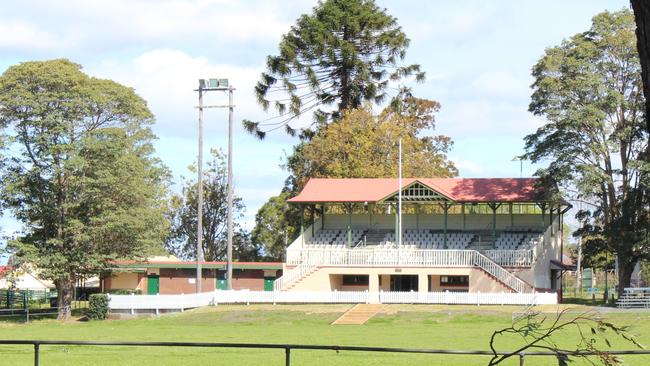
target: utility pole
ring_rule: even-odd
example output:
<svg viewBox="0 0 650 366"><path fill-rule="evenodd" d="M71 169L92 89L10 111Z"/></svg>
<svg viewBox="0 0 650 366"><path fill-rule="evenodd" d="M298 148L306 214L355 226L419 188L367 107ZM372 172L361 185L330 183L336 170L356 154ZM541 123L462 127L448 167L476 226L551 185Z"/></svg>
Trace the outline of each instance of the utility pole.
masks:
<svg viewBox="0 0 650 366"><path fill-rule="evenodd" d="M232 218L233 202L233 180L232 157L232 140L233 118L233 88L229 85L228 90L229 103L228 104L229 113L228 130L228 157L227 168L228 172L227 183L227 249L227 289L232 290L232 252L233 230Z"/></svg>
<svg viewBox="0 0 650 366"><path fill-rule="evenodd" d="M194 91L199 91L199 135L198 172L197 233L197 261L196 284L196 293L201 292L202 262L203 262L202 237L203 199L202 170L203 148L203 108L229 108L228 133L227 199L227 258L226 269L227 289L232 289L232 252L233 230L232 216L233 206L233 190L232 145L233 113L234 112L233 97L234 88L229 85L228 79L199 79L199 88ZM228 105L213 105L207 106L203 105L203 95L205 91L228 91Z"/></svg>
<svg viewBox="0 0 650 366"><path fill-rule="evenodd" d="M200 81L198 90L199 94L199 118L198 122L199 126L198 149L197 176L198 193L197 212L197 232L196 255L196 278L195 282L196 286L196 293L200 293L202 288L202 265L203 259L202 240L203 228L202 230L203 207L203 180L202 171L203 149L203 91L205 84Z"/></svg>

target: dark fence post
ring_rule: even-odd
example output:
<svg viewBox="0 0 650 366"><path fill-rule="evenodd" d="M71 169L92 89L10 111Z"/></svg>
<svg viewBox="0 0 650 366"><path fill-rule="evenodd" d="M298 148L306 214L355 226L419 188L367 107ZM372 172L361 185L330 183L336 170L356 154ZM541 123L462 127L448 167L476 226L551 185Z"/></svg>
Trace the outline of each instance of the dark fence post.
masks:
<svg viewBox="0 0 650 366"><path fill-rule="evenodd" d="M291 362L291 348L288 346L286 346L285 349L285 366L290 366Z"/></svg>
<svg viewBox="0 0 650 366"><path fill-rule="evenodd" d="M525 355L523 351L519 353L519 364L520 366L524 366L524 359Z"/></svg>
<svg viewBox="0 0 650 366"><path fill-rule="evenodd" d="M35 366L39 366L39 350L40 346L38 342L35 342L34 345L34 364Z"/></svg>

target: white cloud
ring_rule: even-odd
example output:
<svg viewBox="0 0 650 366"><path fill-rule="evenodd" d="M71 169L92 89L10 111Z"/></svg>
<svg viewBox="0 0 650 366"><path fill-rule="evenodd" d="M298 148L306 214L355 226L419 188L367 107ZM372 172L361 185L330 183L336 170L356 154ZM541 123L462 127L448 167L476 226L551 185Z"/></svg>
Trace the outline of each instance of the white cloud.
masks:
<svg viewBox="0 0 650 366"><path fill-rule="evenodd" d="M470 160L451 156L450 160L454 162L459 171L459 177L474 177L483 175L486 172L480 164Z"/></svg>
<svg viewBox="0 0 650 366"><path fill-rule="evenodd" d="M413 4L413 6L423 6L426 8L419 14L428 14L425 20L415 16L415 20L404 24L405 33L416 42L438 40L443 40L447 41L455 39L460 39L472 34L476 34L481 29L487 26L492 21L494 9L491 8L489 4L481 3L470 6L442 7L435 3L427 4Z"/></svg>
<svg viewBox="0 0 650 366"><path fill-rule="evenodd" d="M200 56L194 57L182 51L167 49L160 49L143 53L131 60L109 60L89 67L87 71L93 75L110 78L135 89L137 93L150 103L150 108L158 118L158 131L176 136L188 133L187 125L196 121L197 113L195 107L198 103L198 94L194 91L198 85L198 79L211 77L228 78L231 85L237 88L234 95L235 112L238 120L246 116L255 116L261 114L251 92L263 67L242 67L233 65L212 63L207 58ZM224 131L225 124L208 123L215 117L225 122L227 112L219 113L213 109L205 111L206 123L206 131ZM227 95L221 92L208 92L204 98L204 104L227 104Z"/></svg>
<svg viewBox="0 0 650 366"><path fill-rule="evenodd" d="M530 81L527 79L521 79L514 76L512 72L506 71L489 71L482 74L472 81L472 87L475 92L491 95L498 97L514 97L518 98L527 97L530 93L529 85Z"/></svg>
<svg viewBox="0 0 650 366"><path fill-rule="evenodd" d="M61 49L81 51L100 48L102 52L146 45L150 47L180 47L191 45L215 51L229 52L223 45L239 45L245 42L263 43L277 41L283 33L287 32L293 20L294 13L303 10L300 2L289 1L288 7L294 6L295 11L282 11L284 4L262 1L216 1L212 0L192 1L170 0L161 1L133 0L92 1L74 0L51 2L28 0L4 5L0 21L0 48L43 49Z"/></svg>
<svg viewBox="0 0 650 366"><path fill-rule="evenodd" d="M63 38L49 32L34 24L22 20L0 19L0 49L15 49L38 50L51 50L69 47L73 40Z"/></svg>

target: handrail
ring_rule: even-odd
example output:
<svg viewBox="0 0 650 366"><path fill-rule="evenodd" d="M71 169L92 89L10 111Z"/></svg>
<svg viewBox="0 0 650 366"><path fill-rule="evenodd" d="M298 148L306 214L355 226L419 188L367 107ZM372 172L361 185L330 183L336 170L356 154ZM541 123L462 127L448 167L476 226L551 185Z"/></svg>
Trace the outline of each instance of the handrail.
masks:
<svg viewBox="0 0 650 366"><path fill-rule="evenodd" d="M529 292L533 290L532 286L531 286L510 272L505 269L483 254L477 251L473 251L473 263L488 273L496 278L505 285L519 293L525 292Z"/></svg>
<svg viewBox="0 0 650 366"><path fill-rule="evenodd" d="M305 276L316 268L318 266L308 261L307 262L303 262L294 268L291 269L284 272L282 276L278 278L274 281L274 290L283 290L287 289L290 285L296 282Z"/></svg>
<svg viewBox="0 0 650 366"><path fill-rule="evenodd" d="M109 341L86 341L64 340L19 340L11 339L7 340L0 340L0 344L7 345L31 345L34 349L34 365L39 366L40 346L103 346L110 347L114 346L125 347L178 347L256 349L271 349L284 350L286 366L291 366L291 350L313 350L342 352L340 351L361 352L402 353L415 354L448 355L478 355L487 357L496 355L503 356L515 356L519 358L519 364L523 365L525 356L544 356L556 358L560 355L567 356L583 356L598 355L602 352L594 352L576 351L572 352L556 351L509 352L499 351L495 352L484 350L457 350L385 347L363 346L287 344L260 343L192 342L171 342ZM650 350L608 350L607 353L613 355L650 355Z"/></svg>

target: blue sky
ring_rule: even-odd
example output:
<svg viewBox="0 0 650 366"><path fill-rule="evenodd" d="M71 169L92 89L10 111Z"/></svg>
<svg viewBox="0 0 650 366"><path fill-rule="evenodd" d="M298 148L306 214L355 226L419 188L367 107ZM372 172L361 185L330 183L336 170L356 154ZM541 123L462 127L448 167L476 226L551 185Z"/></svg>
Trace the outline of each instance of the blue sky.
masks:
<svg viewBox="0 0 650 366"><path fill-rule="evenodd" d="M64 0L55 2L2 0L0 15L0 72L18 62L65 57L83 65L88 74L117 81L133 88L146 99L157 120L154 130L159 139L156 143L157 153L172 170L178 183L181 175L188 175L186 167L196 160L197 133L196 88L198 78L225 77L236 87L234 168L236 193L243 198L247 208L245 219L250 228L256 211L269 197L278 193L287 174L280 166L284 156L297 141L280 132L271 133L261 142L242 131L241 118L261 119L266 116L255 103L253 87L264 67L265 57L276 52L279 40L301 13L310 12L316 1L228 0L171 1L135 0L90 1ZM427 82L413 86L417 96L437 100L442 104L435 133L448 135L456 142L450 157L458 165L461 177L519 177L520 165L511 159L523 152L523 138L545 122L527 112L530 95L531 68L547 47L557 45L565 38L589 28L591 17L603 10L618 10L629 6L626 0L594 0L500 1L461 0L451 1L377 0L399 23L411 40L406 62L420 64L427 73ZM226 148L227 111L213 109L206 112L206 148ZM0 231L18 230L19 225L6 213L0 220ZM207 97L207 103L223 103L224 97L216 93ZM522 175L531 176L536 168L524 162Z"/></svg>

